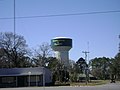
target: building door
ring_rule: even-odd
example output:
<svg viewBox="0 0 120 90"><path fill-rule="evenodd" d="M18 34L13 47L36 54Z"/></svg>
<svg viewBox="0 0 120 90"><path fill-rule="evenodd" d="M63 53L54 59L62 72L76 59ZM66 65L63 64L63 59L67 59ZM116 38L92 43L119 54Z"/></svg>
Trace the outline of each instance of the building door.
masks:
<svg viewBox="0 0 120 90"><path fill-rule="evenodd" d="M24 87L25 86L25 82L26 80L25 76L18 76L17 78L18 84L17 82L18 87Z"/></svg>

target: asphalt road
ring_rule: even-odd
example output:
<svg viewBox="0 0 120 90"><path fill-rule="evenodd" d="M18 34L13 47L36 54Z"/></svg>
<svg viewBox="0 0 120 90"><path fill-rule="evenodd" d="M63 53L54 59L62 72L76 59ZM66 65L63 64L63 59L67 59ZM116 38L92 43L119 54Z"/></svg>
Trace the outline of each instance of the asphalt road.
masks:
<svg viewBox="0 0 120 90"><path fill-rule="evenodd" d="M110 83L110 84L95 86L67 86L53 87L31 87L17 88L0 88L0 90L120 90L120 83Z"/></svg>

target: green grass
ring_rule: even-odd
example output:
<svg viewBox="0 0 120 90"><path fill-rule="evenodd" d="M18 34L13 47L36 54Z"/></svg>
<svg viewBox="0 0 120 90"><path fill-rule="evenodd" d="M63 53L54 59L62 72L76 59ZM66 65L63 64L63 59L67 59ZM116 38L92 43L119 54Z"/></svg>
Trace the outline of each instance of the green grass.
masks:
<svg viewBox="0 0 120 90"><path fill-rule="evenodd" d="M70 86L93 86L106 84L110 82L109 80L92 80L92 81L86 84L85 82L81 82L83 83L79 82L75 83L75 82L70 83Z"/></svg>
<svg viewBox="0 0 120 90"><path fill-rule="evenodd" d="M68 82L64 83L66 82L60 83L62 82L57 82L56 81L55 86L70 86L70 83Z"/></svg>

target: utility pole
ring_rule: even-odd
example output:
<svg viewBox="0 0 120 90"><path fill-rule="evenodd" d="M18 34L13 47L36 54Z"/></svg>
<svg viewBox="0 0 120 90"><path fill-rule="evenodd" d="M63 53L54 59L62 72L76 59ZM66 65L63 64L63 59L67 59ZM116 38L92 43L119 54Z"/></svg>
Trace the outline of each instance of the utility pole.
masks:
<svg viewBox="0 0 120 90"><path fill-rule="evenodd" d="M14 1L14 48L15 46L15 40L16 28L16 4L15 0Z"/></svg>
<svg viewBox="0 0 120 90"><path fill-rule="evenodd" d="M86 81L86 86L88 81L89 75L89 71L88 66L86 66L85 69ZM85 54L85 59L87 65L87 55L89 52L85 51L84 51L81 52Z"/></svg>
<svg viewBox="0 0 120 90"><path fill-rule="evenodd" d="M89 55L86 55L90 52L88 51L83 51L81 52L85 54L85 59L87 64L87 56Z"/></svg>
<svg viewBox="0 0 120 90"><path fill-rule="evenodd" d="M120 53L120 34L119 37L119 52L117 53Z"/></svg>
<svg viewBox="0 0 120 90"><path fill-rule="evenodd" d="M86 81L86 86L89 81L89 70L87 60L87 56L89 58L88 54L90 53L89 50L89 42L87 43L88 45L88 51L83 51L81 52L85 54L86 67L85 68Z"/></svg>
<svg viewBox="0 0 120 90"><path fill-rule="evenodd" d="M88 64L87 61L89 58L89 52L90 54L89 49L89 42L87 42L87 49L89 50L85 51L83 51L81 52L85 54L85 59L87 64Z"/></svg>

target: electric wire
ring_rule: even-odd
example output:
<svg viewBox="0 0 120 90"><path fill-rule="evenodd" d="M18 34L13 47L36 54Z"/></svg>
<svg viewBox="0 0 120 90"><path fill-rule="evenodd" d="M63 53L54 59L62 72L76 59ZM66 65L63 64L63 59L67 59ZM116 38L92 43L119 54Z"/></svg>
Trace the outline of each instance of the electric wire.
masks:
<svg viewBox="0 0 120 90"><path fill-rule="evenodd" d="M74 16L83 15L96 14L101 14L114 13L120 13L120 10L114 10L112 11L99 11L91 12L79 13L75 13L61 14L57 14L45 15L31 16L25 16L15 17L16 19L20 19L31 18L38 18L51 17L61 17L65 16L63 17L68 16ZM6 17L4 18L0 18L0 20L9 19L13 19L15 18L13 17Z"/></svg>

